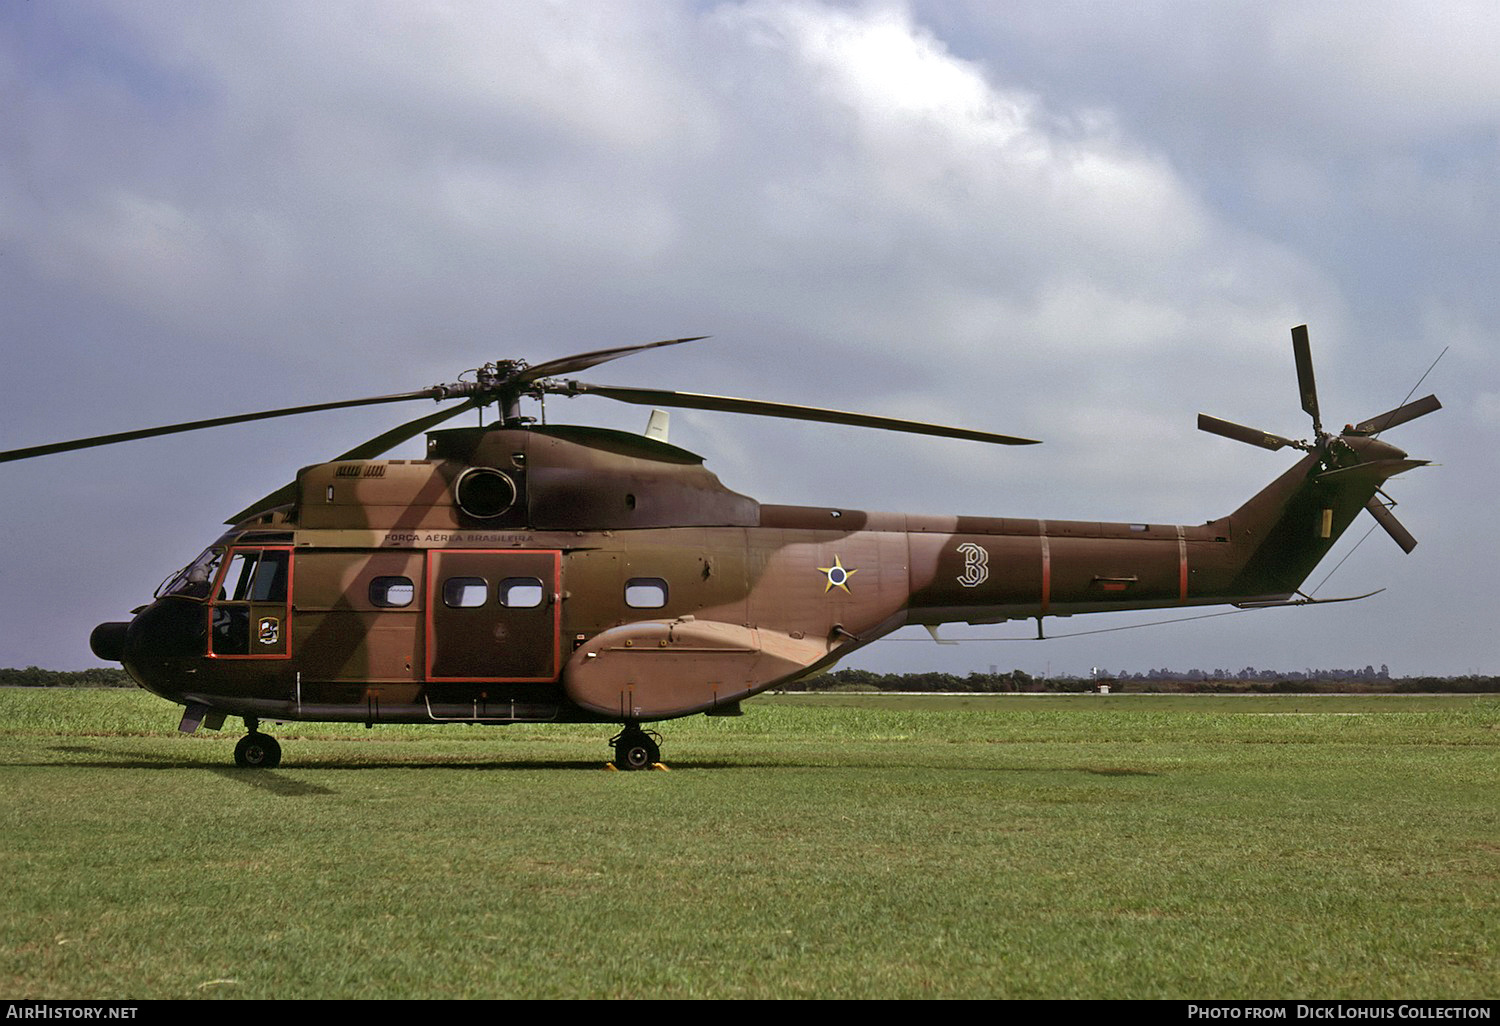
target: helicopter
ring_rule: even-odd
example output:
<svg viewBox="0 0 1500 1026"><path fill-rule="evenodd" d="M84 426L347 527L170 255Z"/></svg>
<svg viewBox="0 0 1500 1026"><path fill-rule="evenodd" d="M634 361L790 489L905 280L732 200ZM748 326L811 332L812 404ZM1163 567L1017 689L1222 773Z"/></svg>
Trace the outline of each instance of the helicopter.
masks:
<svg viewBox="0 0 1500 1026"><path fill-rule="evenodd" d="M1377 436L1442 406L1432 395L1332 433L1322 425L1306 324L1291 330L1302 410L1312 418L1313 437L1299 440L1200 414L1198 428L1234 441L1304 453L1294 465L1228 515L1196 526L893 513L766 504L726 488L697 455L666 440L664 407L752 414L1007 445L1037 444L1034 439L830 409L659 389L589 384L567 376L625 356L701 340L703 335L586 352L531 365L520 359L491 362L457 381L411 392L227 416L0 452L2 463L175 433L321 411L424 400L448 404L297 473L295 479L225 520L229 528L124 621L98 624L89 641L99 659L121 663L140 687L183 707L179 730L221 729L229 716L244 720L234 761L250 769L279 766L282 748L261 723L301 721L500 724L569 722L621 725L609 742L619 770L660 765L660 735L645 725L692 715L738 715L744 699L818 672L901 627L1036 619L1085 613L1230 604L1243 607L1321 603L1298 589L1359 513L1367 510L1408 554L1416 545L1382 489L1388 478L1424 464ZM645 435L589 426L545 424L522 414L521 402L590 394L654 408ZM489 426L439 428L448 419L493 404L499 413ZM422 459L381 459L390 449L425 432Z"/></svg>

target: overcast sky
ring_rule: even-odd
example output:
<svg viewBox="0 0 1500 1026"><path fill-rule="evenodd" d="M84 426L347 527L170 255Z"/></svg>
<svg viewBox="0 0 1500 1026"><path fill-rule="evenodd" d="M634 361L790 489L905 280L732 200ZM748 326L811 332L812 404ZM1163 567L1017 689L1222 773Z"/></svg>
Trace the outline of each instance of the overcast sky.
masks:
<svg viewBox="0 0 1500 1026"><path fill-rule="evenodd" d="M597 368L586 380L732 394L933 420L1044 439L1042 447L1008 448L685 411L672 413L672 441L702 454L728 486L767 502L937 513L1195 523L1228 513L1295 459L1195 431L1200 410L1299 439L1311 433L1298 401L1288 329L1309 323L1325 420L1335 427L1395 407L1447 346L1419 395L1436 391L1446 408L1384 437L1439 466L1411 472L1388 486L1420 547L1407 557L1378 529L1320 590L1321 598L1388 589L1363 603L1252 613L1067 639L935 646L923 631L869 647L850 664L880 669L1052 671L1389 666L1393 674L1498 672L1495 637L1500 203L1500 9L1493 2L1013 3L101 3L0 4L0 339L0 449L195 418L422 388L495 358L529 359L697 333L714 339ZM374 408L179 436L0 466L0 666L90 667L89 629L120 618L220 533L223 518L312 464L421 411ZM548 418L643 430L646 410L594 399L553 400ZM1048 621L1059 635L1166 618L1157 614ZM1316 585L1374 522L1363 516L1308 586ZM947 632L1026 638L1033 624Z"/></svg>

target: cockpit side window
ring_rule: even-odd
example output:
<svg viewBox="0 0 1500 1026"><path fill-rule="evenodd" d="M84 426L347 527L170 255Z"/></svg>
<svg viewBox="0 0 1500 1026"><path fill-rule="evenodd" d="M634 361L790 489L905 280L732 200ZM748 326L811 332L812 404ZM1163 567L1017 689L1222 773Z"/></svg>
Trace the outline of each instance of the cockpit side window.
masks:
<svg viewBox="0 0 1500 1026"><path fill-rule="evenodd" d="M258 602L280 602L286 600L291 552L283 549L265 551L259 562L254 582L251 589L251 600Z"/></svg>
<svg viewBox="0 0 1500 1026"><path fill-rule="evenodd" d="M158 595L171 595L201 600L209 598L211 588L216 578L225 553L223 549L210 548L201 553L195 560L176 574L158 591Z"/></svg>
<svg viewBox="0 0 1500 1026"><path fill-rule="evenodd" d="M247 551L241 550L234 553L231 557L228 569L216 599L220 600L243 601L247 599L260 555L258 551Z"/></svg>
<svg viewBox="0 0 1500 1026"><path fill-rule="evenodd" d="M228 551L228 561L210 588L210 657L288 658L290 651L292 550L288 547L234 547ZM216 566L222 562L221 554L216 554L212 563Z"/></svg>
<svg viewBox="0 0 1500 1026"><path fill-rule="evenodd" d="M287 550L236 550L233 555L218 600L265 602L280 602L286 599L288 570L290 554Z"/></svg>

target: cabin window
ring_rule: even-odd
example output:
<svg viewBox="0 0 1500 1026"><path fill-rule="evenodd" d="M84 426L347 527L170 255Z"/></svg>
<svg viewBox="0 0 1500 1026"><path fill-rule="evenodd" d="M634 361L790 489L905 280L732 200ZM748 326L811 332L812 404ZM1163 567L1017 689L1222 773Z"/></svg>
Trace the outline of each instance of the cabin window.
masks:
<svg viewBox="0 0 1500 1026"><path fill-rule="evenodd" d="M510 608L535 608L541 605L544 599L543 583L538 579L526 577L515 577L502 580L497 587L498 604Z"/></svg>
<svg viewBox="0 0 1500 1026"><path fill-rule="evenodd" d="M402 608L410 605L414 598L414 585L412 579L402 576L382 576L372 579L369 589L370 602L375 606L381 608Z"/></svg>
<svg viewBox="0 0 1500 1026"><path fill-rule="evenodd" d="M660 578L633 578L627 581L625 588L625 600L627 605L634 608L660 608L666 605L668 592L667 583Z"/></svg>
<svg viewBox="0 0 1500 1026"><path fill-rule="evenodd" d="M445 605L451 608L476 608L484 605L487 597L487 584L482 578L466 577L455 577L445 581L443 587L443 598Z"/></svg>

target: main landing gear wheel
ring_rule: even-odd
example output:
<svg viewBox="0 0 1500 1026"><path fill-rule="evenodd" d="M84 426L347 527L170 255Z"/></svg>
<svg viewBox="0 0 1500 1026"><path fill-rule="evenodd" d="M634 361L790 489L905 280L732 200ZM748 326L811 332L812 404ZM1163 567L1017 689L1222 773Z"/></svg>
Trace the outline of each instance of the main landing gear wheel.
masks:
<svg viewBox="0 0 1500 1026"><path fill-rule="evenodd" d="M279 744L272 736L253 731L239 741L235 749L235 761L238 766L245 768L259 768L270 769L278 766L281 759L281 749Z"/></svg>
<svg viewBox="0 0 1500 1026"><path fill-rule="evenodd" d="M631 724L612 740L615 752L615 764L618 769L630 771L647 769L660 761L659 736L643 730L637 725Z"/></svg>

